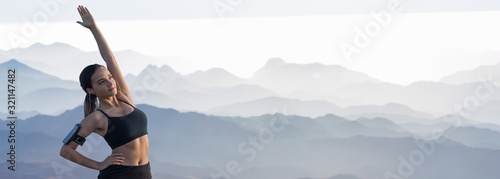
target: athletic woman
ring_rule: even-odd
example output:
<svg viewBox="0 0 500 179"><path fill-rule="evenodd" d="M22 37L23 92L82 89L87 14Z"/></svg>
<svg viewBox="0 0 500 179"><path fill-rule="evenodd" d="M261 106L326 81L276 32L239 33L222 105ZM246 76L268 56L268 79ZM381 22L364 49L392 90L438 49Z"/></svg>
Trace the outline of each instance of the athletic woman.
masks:
<svg viewBox="0 0 500 179"><path fill-rule="evenodd" d="M112 52L89 11L86 7L80 6L77 8L82 20L76 22L91 31L98 45L99 51L106 64L106 67L96 64L87 66L81 73L79 78L81 87L86 93L84 104L84 114L85 118L81 121L81 128L74 134L83 139L92 133L95 133L105 138L113 153L101 162L90 159L80 154L76 149L81 142L76 140L67 142L61 149L60 154L62 157L81 165L92 169L99 170L99 179L117 178L124 179L128 178L139 179L147 179L152 178L151 171L148 159L148 153L149 147L147 131L147 119L144 113L140 110L136 108L131 98L129 90L122 74Z"/></svg>

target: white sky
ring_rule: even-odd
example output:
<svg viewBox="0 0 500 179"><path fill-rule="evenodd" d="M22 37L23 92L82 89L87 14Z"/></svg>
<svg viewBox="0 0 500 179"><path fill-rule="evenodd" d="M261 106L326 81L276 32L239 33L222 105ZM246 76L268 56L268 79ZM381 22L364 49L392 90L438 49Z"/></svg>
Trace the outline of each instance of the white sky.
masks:
<svg viewBox="0 0 500 179"><path fill-rule="evenodd" d="M460 70L471 69L479 66L499 63L500 59L486 59L480 57L482 53L490 51L500 51L500 27L499 23L500 11L480 11L476 12L446 12L392 14L390 23L381 29L379 34L369 38L370 42L348 61L340 49L342 43L352 44L358 28L364 30L366 25L377 21L369 14L339 14L315 16L289 16L226 18L222 20L216 18L206 19L169 19L147 20L99 20L98 12L93 14L113 51L131 49L149 55L167 57L176 57L181 63L165 63L184 74L199 70L204 70L214 67L221 67L238 76L249 79L255 71L266 63L269 58L280 57L288 62L305 64L317 62L328 65L339 64L353 70L366 73L371 76L387 82L406 85L416 81L427 80L434 81ZM37 42L48 44L59 42L67 43L86 51L96 51L97 47L89 31L70 21L50 21L46 24L41 24L36 35L18 47L26 47ZM7 50L13 48L8 38L11 33L20 34L25 22L2 22L0 26L0 50ZM75 6L74 16L78 17Z"/></svg>

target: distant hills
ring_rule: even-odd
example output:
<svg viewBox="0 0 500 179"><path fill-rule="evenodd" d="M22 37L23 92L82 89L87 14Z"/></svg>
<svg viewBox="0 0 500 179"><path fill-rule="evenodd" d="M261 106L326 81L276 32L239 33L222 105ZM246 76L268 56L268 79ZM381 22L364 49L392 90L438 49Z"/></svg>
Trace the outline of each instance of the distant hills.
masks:
<svg viewBox="0 0 500 179"><path fill-rule="evenodd" d="M446 176L457 178L472 175L484 179L493 179L500 175L499 171L492 169L500 166L500 162L494 159L500 157L497 138L500 132L476 127L455 127L448 125L438 143L427 137L416 135L390 120L381 118L365 118L353 121L331 114L314 118L276 113L250 117L228 117L208 115L192 112L182 112L172 109L159 108L149 105L140 104L136 106L147 114L150 149L149 157L155 178L180 178L203 179L210 178L210 172L224 171L227 163L231 161L240 163L241 171L235 178L247 179L262 178L283 178L288 179L311 178L385 179L384 174L390 172L399 175L398 167L416 159L409 158L416 151L420 151L425 155L422 164L415 166L410 178L440 179ZM15 173L16 178L57 178L55 167L67 166L60 176L75 178L94 178L98 172L79 166L70 165L58 155L63 138L76 122L82 119L83 106L79 106L56 116L39 115L23 120L18 120L17 138L18 166L20 172ZM111 150L100 136L93 134L87 138L87 143L77 150L98 161L105 158ZM436 129L436 126L422 124L422 128ZM5 128L0 128L0 135L7 135ZM4 170L0 170L1 176L11 176ZM426 147L427 154L422 151L421 145ZM1 120L3 126L8 121ZM5 169L6 163L0 163Z"/></svg>
<svg viewBox="0 0 500 179"><path fill-rule="evenodd" d="M221 68L213 68L206 71L199 71L189 74L184 77L187 80L196 84L198 84L205 87L230 87L245 84L251 84L255 83L250 80L241 78L236 76Z"/></svg>
<svg viewBox="0 0 500 179"><path fill-rule="evenodd" d="M482 66L471 70L461 71L451 75L443 77L440 81L440 82L450 84L458 85L468 83L473 83L485 81L489 80L490 81L500 82L500 64L495 65L487 66Z"/></svg>
<svg viewBox="0 0 500 179"><path fill-rule="evenodd" d="M273 97L269 97L247 102L228 105L213 108L205 113L218 115L247 116L254 116L277 112L314 117L322 116L330 113L342 116L362 116L368 114L372 114L385 115L383 114L406 116L414 118L427 119L432 119L434 116L421 112L415 111L408 107L400 104L391 103L384 105L368 105L352 106L344 108L338 106L330 102L323 100L302 100Z"/></svg>
<svg viewBox="0 0 500 179"><path fill-rule="evenodd" d="M421 81L405 86L388 83L338 65L288 63L284 59L272 58L249 79L240 78L221 68L215 68L184 75L167 65L175 63L175 59L154 57L128 50L115 53L124 74L135 104L148 115L149 156L154 178L191 179L209 179L235 165L242 169L230 178L249 179L376 179L400 178L417 179L467 178L498 179L500 175L500 119L500 82L500 65L483 66L473 70L458 72L445 77L437 82ZM0 161L0 176L10 178L46 179L51 178L96 178L97 171L78 166L61 158L59 152L63 138L75 124L83 120L83 107L84 93L76 80L81 70L90 63L103 63L98 52L86 52L64 43L56 43L49 45L35 44L27 48L0 51L0 71L6 72L10 68L16 69L16 110L19 118L16 122L16 164L19 170L15 173L8 171L6 161ZM100 135L92 134L78 151L99 162L112 151ZM0 107L0 126L6 126L6 107L4 102ZM0 127L0 136L10 136L9 128ZM0 95L0 100L7 101L7 95ZM1 80L0 85L6 87L7 81ZM1 150L6 153L7 147Z"/></svg>
<svg viewBox="0 0 500 179"><path fill-rule="evenodd" d="M478 91L487 98L479 100L478 106L472 112L472 120L491 123L500 123L496 118L490 117L497 115L495 109L498 105L493 101L500 101L500 93L496 92L500 86L497 72L500 68L498 65L485 66L469 71L458 72L444 78L438 82L416 82L407 86L403 86L384 82L359 72L353 71L338 65L325 65L317 63L307 64L288 63L279 58L272 58L249 79L240 78L221 68L215 68L183 75L166 65L156 66L160 64L173 63L172 59L151 57L132 51L118 51L115 55L121 66L132 94L137 103L149 104L160 107L177 109L183 111L195 111L214 115L247 116L260 115L287 108L286 113L314 117L331 113L354 119L361 117L386 117L403 122L433 119L447 114L460 112L469 98L479 95ZM18 112L28 114L59 114L65 110L81 105L84 96L78 92L80 88L76 80L82 68L89 64L102 62L98 52L85 52L62 42L49 45L35 44L27 48L0 51L0 57L10 59L0 59L2 63L0 70L11 66L19 69L19 100L21 105ZM73 80L63 80L57 77L63 74ZM489 82L481 81L478 76L484 76ZM0 113L6 113L3 108Z"/></svg>
<svg viewBox="0 0 500 179"><path fill-rule="evenodd" d="M255 73L251 79L262 86L273 90L281 94L286 95L296 91L303 91L310 94L329 94L337 88L344 85L361 83L366 82L371 82L378 83L380 81L362 73L349 70L339 65L325 65L317 63L309 64L298 64L286 63L283 59L277 58L272 58L260 69Z"/></svg>
<svg viewBox="0 0 500 179"><path fill-rule="evenodd" d="M38 70L32 68L16 60L13 59L0 64L0 71L8 72L6 70L12 68L16 70L16 77L15 84L16 88L15 92L16 96L16 112L18 112L20 118L27 118L37 113L54 114L58 114L67 109L83 104L84 94L77 82L68 80L63 80L55 76L49 75ZM0 100L7 101L7 95L0 96ZM7 87L7 80L2 80L1 84ZM7 113L5 105L0 112L3 113Z"/></svg>
<svg viewBox="0 0 500 179"><path fill-rule="evenodd" d="M96 63L105 64L98 51L93 51L89 52L81 50L68 44L58 42L49 45L38 43L32 45L26 48L19 48L6 51L0 51L0 55L7 57L9 59L0 59L0 62L10 59L17 59L22 62L33 68L38 69L48 74L60 77L64 77L64 79L72 79L77 80L82 69L88 65ZM152 57L135 52L131 50L126 50L124 51L118 51L114 52L115 58L120 59L119 63L122 70L127 73L137 74L149 64L161 64L160 61L167 61L169 59Z"/></svg>

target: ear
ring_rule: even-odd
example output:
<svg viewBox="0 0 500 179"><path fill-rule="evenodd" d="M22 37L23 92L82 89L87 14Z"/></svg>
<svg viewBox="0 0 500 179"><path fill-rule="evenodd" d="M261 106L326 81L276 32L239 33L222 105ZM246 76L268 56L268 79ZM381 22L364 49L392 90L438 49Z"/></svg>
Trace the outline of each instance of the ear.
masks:
<svg viewBox="0 0 500 179"><path fill-rule="evenodd" d="M87 93L95 94L92 88L88 88L86 89Z"/></svg>

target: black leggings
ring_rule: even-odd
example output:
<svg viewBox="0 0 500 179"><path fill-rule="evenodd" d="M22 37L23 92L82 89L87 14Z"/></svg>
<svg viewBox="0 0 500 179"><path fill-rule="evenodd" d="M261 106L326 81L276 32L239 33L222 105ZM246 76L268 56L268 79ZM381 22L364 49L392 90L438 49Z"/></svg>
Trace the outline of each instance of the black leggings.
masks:
<svg viewBox="0 0 500 179"><path fill-rule="evenodd" d="M149 161L147 164L138 166L133 166L115 165L111 165L103 170L99 171L98 179L152 179L150 164Z"/></svg>

